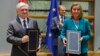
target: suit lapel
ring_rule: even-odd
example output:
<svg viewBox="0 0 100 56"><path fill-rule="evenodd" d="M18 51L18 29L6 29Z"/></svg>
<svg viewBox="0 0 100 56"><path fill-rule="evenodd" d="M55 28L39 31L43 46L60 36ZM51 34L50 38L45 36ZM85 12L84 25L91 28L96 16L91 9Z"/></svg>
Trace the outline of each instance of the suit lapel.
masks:
<svg viewBox="0 0 100 56"><path fill-rule="evenodd" d="M18 27L22 29L23 29L23 27L19 18L18 16L16 20L17 20ZM32 27L32 23L30 19L28 18L27 17L28 28L31 28Z"/></svg>
<svg viewBox="0 0 100 56"><path fill-rule="evenodd" d="M16 19L17 22L16 23L19 29L21 29L21 32L25 33L25 30L24 30L20 20L18 16Z"/></svg>
<svg viewBox="0 0 100 56"><path fill-rule="evenodd" d="M31 19L28 19L28 28L33 28L33 24L31 23L33 23Z"/></svg>

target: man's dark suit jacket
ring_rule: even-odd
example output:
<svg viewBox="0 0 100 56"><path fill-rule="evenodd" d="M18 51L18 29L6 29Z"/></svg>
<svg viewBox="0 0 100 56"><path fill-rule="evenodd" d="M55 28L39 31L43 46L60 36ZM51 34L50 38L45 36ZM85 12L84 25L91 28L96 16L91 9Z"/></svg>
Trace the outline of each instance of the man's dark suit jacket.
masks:
<svg viewBox="0 0 100 56"><path fill-rule="evenodd" d="M52 21L51 30L56 36L57 37L60 35L60 31L57 26L58 25L60 21L59 17L54 17ZM66 18L67 17L64 17L64 21Z"/></svg>
<svg viewBox="0 0 100 56"><path fill-rule="evenodd" d="M64 55L63 48L63 43L61 39L59 37L61 29L60 31L57 26L58 25L60 21L59 17L54 17L52 21L51 30L52 34L53 32L53 38L54 36L53 40L54 38L53 45L56 46L57 46L57 52L58 52L57 56L63 56ZM66 19L66 17L63 18Z"/></svg>
<svg viewBox="0 0 100 56"><path fill-rule="evenodd" d="M25 31L22 26L20 19L17 17L16 20L11 21L8 27L7 34L7 41L13 45L12 48L11 56L28 56L29 54L27 50L27 43L25 43L23 44L21 40L21 38L25 35ZM34 20L27 18L28 20L28 28L38 29L37 21L35 20Z"/></svg>

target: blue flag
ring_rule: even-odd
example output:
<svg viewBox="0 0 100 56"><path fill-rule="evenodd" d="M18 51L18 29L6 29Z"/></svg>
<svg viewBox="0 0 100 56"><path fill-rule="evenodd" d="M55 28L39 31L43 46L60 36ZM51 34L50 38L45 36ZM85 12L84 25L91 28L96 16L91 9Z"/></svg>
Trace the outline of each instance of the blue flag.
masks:
<svg viewBox="0 0 100 56"><path fill-rule="evenodd" d="M52 19L56 16L58 16L58 0L51 0L50 10L49 13L47 21L47 26L46 39L46 43L50 51L52 52L53 56L55 56L54 50L55 51L53 48L53 36L55 36L51 33L51 29Z"/></svg>

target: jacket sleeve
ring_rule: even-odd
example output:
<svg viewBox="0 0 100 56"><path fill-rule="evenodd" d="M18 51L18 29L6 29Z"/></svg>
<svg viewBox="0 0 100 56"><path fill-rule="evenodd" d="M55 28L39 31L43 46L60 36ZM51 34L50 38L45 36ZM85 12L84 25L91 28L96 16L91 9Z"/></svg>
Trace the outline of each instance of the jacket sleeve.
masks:
<svg viewBox="0 0 100 56"><path fill-rule="evenodd" d="M64 24L61 31L60 38L62 38L62 39L66 37L66 29L67 29L66 25L67 25L65 21L64 21L63 25Z"/></svg>
<svg viewBox="0 0 100 56"><path fill-rule="evenodd" d="M85 30L85 35L81 37L83 37L83 41L87 41L91 39L91 31L90 24L88 20L86 20L85 24L86 32Z"/></svg>
<svg viewBox="0 0 100 56"><path fill-rule="evenodd" d="M58 24L56 19L58 18L54 17L52 20L51 26L51 30L55 32L59 31L58 27L57 26Z"/></svg>
<svg viewBox="0 0 100 56"><path fill-rule="evenodd" d="M12 24L9 24L7 32L7 42L12 43L14 45L20 45L22 43L21 38L15 36L15 30Z"/></svg>

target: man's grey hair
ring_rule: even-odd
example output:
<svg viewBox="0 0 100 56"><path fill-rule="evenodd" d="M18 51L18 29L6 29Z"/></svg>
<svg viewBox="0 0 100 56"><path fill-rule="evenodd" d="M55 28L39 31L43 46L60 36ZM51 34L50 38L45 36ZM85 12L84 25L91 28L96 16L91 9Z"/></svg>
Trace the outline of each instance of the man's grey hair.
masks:
<svg viewBox="0 0 100 56"><path fill-rule="evenodd" d="M27 6L25 7L29 8L29 5L27 3L21 2L16 5L16 9L18 9L22 7L23 6Z"/></svg>

